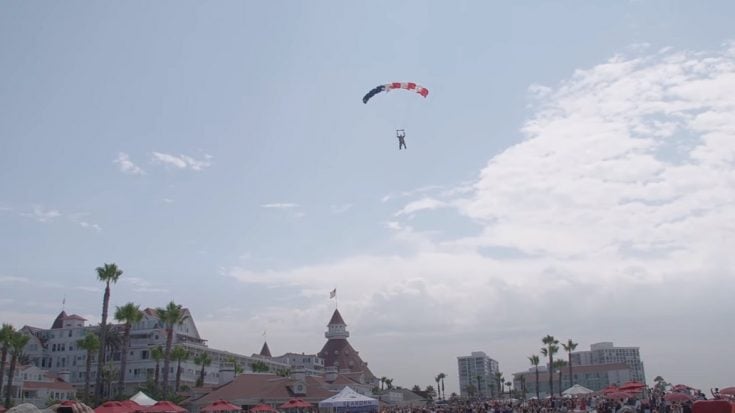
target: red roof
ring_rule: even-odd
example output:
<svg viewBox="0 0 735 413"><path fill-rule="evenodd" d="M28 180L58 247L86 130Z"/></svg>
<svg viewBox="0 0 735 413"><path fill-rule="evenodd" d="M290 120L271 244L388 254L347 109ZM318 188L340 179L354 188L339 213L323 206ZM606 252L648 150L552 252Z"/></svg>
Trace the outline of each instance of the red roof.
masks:
<svg viewBox="0 0 735 413"><path fill-rule="evenodd" d="M336 367L340 370L348 370L354 372L365 372L369 375L372 375L365 362L360 358L359 354L350 344L347 339L341 338L332 338L327 341L324 346L318 354L319 357L324 358L324 367Z"/></svg>
<svg viewBox="0 0 735 413"><path fill-rule="evenodd" d="M260 352L260 355L266 357L272 357L270 350L266 342L265 341Z"/></svg>
<svg viewBox="0 0 735 413"><path fill-rule="evenodd" d="M336 324L341 324L346 325L341 315L337 309L335 309L335 310L330 321L329 320L329 325Z"/></svg>
<svg viewBox="0 0 735 413"><path fill-rule="evenodd" d="M274 374L254 373L245 373L237 376L230 382L212 390L198 399L194 400L192 403L200 406L204 406L217 400L223 399L241 405L259 403L263 400L270 402L283 403L294 397L291 389L297 381L287 377L280 377ZM316 402L335 395L335 393L326 388L323 378L318 376L307 376L304 381L306 389L306 395L300 397L307 400Z"/></svg>

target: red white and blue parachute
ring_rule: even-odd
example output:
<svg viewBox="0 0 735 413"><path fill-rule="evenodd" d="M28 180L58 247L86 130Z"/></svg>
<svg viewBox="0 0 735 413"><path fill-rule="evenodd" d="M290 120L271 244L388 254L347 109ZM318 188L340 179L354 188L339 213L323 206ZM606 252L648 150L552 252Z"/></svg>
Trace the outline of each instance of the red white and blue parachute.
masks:
<svg viewBox="0 0 735 413"><path fill-rule="evenodd" d="M415 83L409 82L395 82L377 86L369 91L363 98L363 103L367 103L372 97L379 93L383 92L387 92L394 89L402 89L406 90L413 91L426 98L428 96L429 90L426 88Z"/></svg>

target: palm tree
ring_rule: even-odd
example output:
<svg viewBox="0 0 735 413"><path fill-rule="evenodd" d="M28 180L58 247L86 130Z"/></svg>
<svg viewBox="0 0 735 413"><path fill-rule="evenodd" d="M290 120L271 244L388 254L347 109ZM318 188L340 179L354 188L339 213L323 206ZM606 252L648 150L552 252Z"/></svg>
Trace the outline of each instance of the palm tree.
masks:
<svg viewBox="0 0 735 413"><path fill-rule="evenodd" d="M236 358L233 356L229 356L227 360L228 360L228 362L233 364L234 371L235 375L236 376L240 374L244 371L243 367L239 365Z"/></svg>
<svg viewBox="0 0 735 413"><path fill-rule="evenodd" d="M380 388L382 392L384 389L384 385L387 379L388 378L384 376L380 378L381 387Z"/></svg>
<svg viewBox="0 0 735 413"><path fill-rule="evenodd" d="M9 409L12 390L13 380L18 359L23 357L23 351L25 346L31 338L19 331L13 333L10 340L11 361L8 373L8 381L6 389L5 403L5 407Z"/></svg>
<svg viewBox="0 0 735 413"><path fill-rule="evenodd" d="M250 364L251 368L253 372L269 372L270 370L269 366L264 362L261 360L259 360Z"/></svg>
<svg viewBox="0 0 735 413"><path fill-rule="evenodd" d="M15 329L11 324L3 323L0 329L0 391L2 390L5 371L5 365L7 361L7 355L11 345L12 338L15 333Z"/></svg>
<svg viewBox="0 0 735 413"><path fill-rule="evenodd" d="M482 390L483 390L481 383L482 378L481 374L476 376L477 382L478 396L483 396Z"/></svg>
<svg viewBox="0 0 735 413"><path fill-rule="evenodd" d="M106 331L108 312L110 297L110 284L115 283L123 273L114 263L110 264L105 263L102 267L96 268L98 280L104 282L106 286L104 291L102 312L100 345L97 363L97 371L95 391L97 398L101 398L102 394L102 378L103 368L105 361L104 353L106 348Z"/></svg>
<svg viewBox="0 0 735 413"><path fill-rule="evenodd" d="M142 320L143 314L139 307L133 303L130 302L121 307L117 307L114 317L116 320L124 324L123 337L123 341L120 364L120 374L118 386L118 394L122 395L124 388L125 377L126 375L127 360L130 344L130 331L132 326Z"/></svg>
<svg viewBox="0 0 735 413"><path fill-rule="evenodd" d="M563 389L562 384L562 375L563 367L567 365L567 362L563 360L556 360L554 363L554 369L558 369L559 381L559 395L561 398Z"/></svg>
<svg viewBox="0 0 735 413"><path fill-rule="evenodd" d="M166 345L164 355L163 386L163 396L165 399L168 395L170 362L174 327L182 323L186 316L181 306L172 301L164 308L158 308L157 311L158 316L165 328L166 334Z"/></svg>
<svg viewBox="0 0 735 413"><path fill-rule="evenodd" d="M181 369L181 365L182 361L188 360L190 355L188 351L184 347L180 346L175 346L171 352L171 358L177 362L176 378L175 385L175 392L179 391L181 375L182 370Z"/></svg>
<svg viewBox="0 0 735 413"><path fill-rule="evenodd" d="M437 389L437 399L440 399L441 397L440 384L441 379L440 375L438 375L435 377L435 381L437 385L436 387Z"/></svg>
<svg viewBox="0 0 735 413"><path fill-rule="evenodd" d="M438 374L441 381L441 390L442 398L444 399L446 398L445 393L444 379L446 378L446 374L442 372Z"/></svg>
<svg viewBox="0 0 735 413"><path fill-rule="evenodd" d="M157 391L159 387L160 371L160 362L163 358L164 353L163 349L160 345L155 347L151 351L151 357L156 361L154 377L154 386Z"/></svg>
<svg viewBox="0 0 735 413"><path fill-rule="evenodd" d="M506 381L508 382L505 382L505 384L508 390L508 394L510 397L511 393L511 387L512 383L510 381Z"/></svg>
<svg viewBox="0 0 735 413"><path fill-rule="evenodd" d="M387 379L385 380L386 386L388 390L392 389L393 387L392 383L394 379L390 378L392 379Z"/></svg>
<svg viewBox="0 0 735 413"><path fill-rule="evenodd" d="M195 356L194 361L196 365L201 365L200 375L196 382L196 386L199 387L203 386L204 382L205 374L205 368L211 364L212 360L207 353L200 353L199 355ZM258 361L261 363L267 367L262 361Z"/></svg>
<svg viewBox="0 0 735 413"><path fill-rule="evenodd" d="M530 362L535 368L535 377L536 397L538 401L540 399L539 392L539 373L538 366L540 362L540 360L539 356L534 354L534 355L528 357L528 358Z"/></svg>
<svg viewBox="0 0 735 413"><path fill-rule="evenodd" d="M87 402L91 402L91 398L89 393L91 372L92 355L100 349L100 342L98 336L92 333L87 333L84 338L77 341L78 347L86 351L86 366L84 395Z"/></svg>
<svg viewBox="0 0 735 413"><path fill-rule="evenodd" d="M573 351L577 348L578 344L572 341L572 339L568 339L567 343L562 343L562 346L568 354L568 362L570 387L574 385L573 377L573 373L572 358L571 356Z"/></svg>
<svg viewBox="0 0 735 413"><path fill-rule="evenodd" d="M559 342L552 335L548 335L542 339L542 343L546 346L541 349L542 355L549 357L549 370L553 369L553 355L557 353L559 349ZM553 397L553 374L549 374L549 395Z"/></svg>
<svg viewBox="0 0 735 413"><path fill-rule="evenodd" d="M501 372L495 372L494 375L495 384L494 386L498 394L498 398L499 397L501 392L500 385L500 384L503 380L503 376Z"/></svg>

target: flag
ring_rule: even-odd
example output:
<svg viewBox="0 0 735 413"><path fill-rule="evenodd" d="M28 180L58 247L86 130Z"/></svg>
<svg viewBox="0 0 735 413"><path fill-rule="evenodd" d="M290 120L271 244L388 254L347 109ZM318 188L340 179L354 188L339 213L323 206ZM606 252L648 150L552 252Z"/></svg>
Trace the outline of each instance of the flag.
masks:
<svg viewBox="0 0 735 413"><path fill-rule="evenodd" d="M330 293L330 299L336 297L336 289L337 288L333 289Z"/></svg>

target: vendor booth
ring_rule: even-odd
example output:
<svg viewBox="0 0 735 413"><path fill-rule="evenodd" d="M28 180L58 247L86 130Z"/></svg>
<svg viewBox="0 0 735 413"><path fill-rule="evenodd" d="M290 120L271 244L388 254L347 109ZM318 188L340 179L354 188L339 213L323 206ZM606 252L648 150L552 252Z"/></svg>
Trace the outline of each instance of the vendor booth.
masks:
<svg viewBox="0 0 735 413"><path fill-rule="evenodd" d="M342 391L335 395L319 402L319 409L324 412L341 413L377 413L380 405L378 400L358 393L349 387L345 387Z"/></svg>

